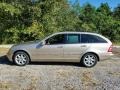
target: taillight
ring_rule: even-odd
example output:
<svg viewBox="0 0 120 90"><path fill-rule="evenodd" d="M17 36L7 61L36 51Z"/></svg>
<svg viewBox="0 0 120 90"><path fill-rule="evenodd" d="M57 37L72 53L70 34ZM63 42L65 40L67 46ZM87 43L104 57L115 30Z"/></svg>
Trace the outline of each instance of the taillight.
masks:
<svg viewBox="0 0 120 90"><path fill-rule="evenodd" d="M108 50L108 52L112 52L112 50L113 46L111 45Z"/></svg>

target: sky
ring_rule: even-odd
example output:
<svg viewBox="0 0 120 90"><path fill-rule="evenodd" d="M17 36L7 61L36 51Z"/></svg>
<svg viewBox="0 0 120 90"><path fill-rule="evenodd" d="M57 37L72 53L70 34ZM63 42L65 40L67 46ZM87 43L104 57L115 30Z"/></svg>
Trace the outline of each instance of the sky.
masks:
<svg viewBox="0 0 120 90"><path fill-rule="evenodd" d="M112 10L113 8L117 7L118 4L120 4L120 0L78 0L79 1L81 6L85 4L85 3L89 3L96 7L99 7L101 3L106 3L107 2ZM68 0L72 3L74 3L76 0Z"/></svg>

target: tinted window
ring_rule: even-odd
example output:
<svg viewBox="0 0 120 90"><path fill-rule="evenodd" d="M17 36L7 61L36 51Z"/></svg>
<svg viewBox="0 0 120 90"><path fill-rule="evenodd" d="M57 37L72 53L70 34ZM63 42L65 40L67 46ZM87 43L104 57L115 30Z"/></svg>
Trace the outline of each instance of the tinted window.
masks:
<svg viewBox="0 0 120 90"><path fill-rule="evenodd" d="M85 34L81 34L81 43L106 43L107 41L100 37L95 35Z"/></svg>
<svg viewBox="0 0 120 90"><path fill-rule="evenodd" d="M63 44L64 42L64 36L66 35L62 34L57 34L59 35L56 35L46 40L46 44L49 44L47 45L52 44Z"/></svg>
<svg viewBox="0 0 120 90"><path fill-rule="evenodd" d="M71 44L72 43L79 43L79 34L68 34L67 37L67 43Z"/></svg>

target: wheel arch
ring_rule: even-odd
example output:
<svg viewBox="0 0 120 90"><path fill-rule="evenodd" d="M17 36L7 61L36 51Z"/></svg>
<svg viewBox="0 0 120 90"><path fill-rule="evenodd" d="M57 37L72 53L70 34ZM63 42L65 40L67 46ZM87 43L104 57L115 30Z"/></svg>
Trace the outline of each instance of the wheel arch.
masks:
<svg viewBox="0 0 120 90"><path fill-rule="evenodd" d="M100 58L98 54L94 52L86 52L88 53L84 53L82 56L80 62L84 56L85 55L89 53L96 55L98 59L99 62L100 60Z"/></svg>
<svg viewBox="0 0 120 90"><path fill-rule="evenodd" d="M31 60L30 56L28 52L24 50L18 50L14 51L12 58L13 62L15 60L13 59L15 54L15 53L19 52L23 52L27 54L30 60L31 62Z"/></svg>

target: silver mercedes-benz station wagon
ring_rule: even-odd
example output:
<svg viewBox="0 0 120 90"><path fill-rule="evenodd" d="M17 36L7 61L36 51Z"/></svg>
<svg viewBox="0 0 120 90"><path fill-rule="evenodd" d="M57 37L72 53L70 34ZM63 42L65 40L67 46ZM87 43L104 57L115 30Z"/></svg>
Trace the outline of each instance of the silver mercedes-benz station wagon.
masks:
<svg viewBox="0 0 120 90"><path fill-rule="evenodd" d="M7 55L8 59L16 64L16 65L23 66L27 64L31 61L49 62L78 62L83 64L84 66L88 67L92 67L96 65L98 61L108 59L113 55L112 52L112 44L110 40L101 35L93 33L85 32L61 32L50 35L41 41L28 42L21 44L15 45L11 47Z"/></svg>

